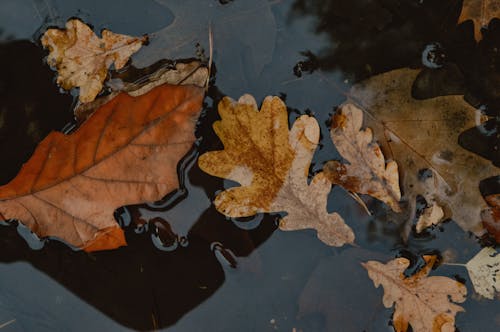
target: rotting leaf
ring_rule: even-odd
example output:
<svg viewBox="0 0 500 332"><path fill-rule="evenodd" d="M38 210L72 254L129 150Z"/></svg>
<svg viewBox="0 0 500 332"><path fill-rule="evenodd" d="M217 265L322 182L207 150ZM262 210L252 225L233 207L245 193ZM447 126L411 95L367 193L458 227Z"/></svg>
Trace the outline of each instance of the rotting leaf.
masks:
<svg viewBox="0 0 500 332"><path fill-rule="evenodd" d="M493 299L495 292L500 290L500 256L494 248L490 247L485 247L469 261L467 262L465 266L468 271L470 278L476 292L488 299Z"/></svg>
<svg viewBox="0 0 500 332"><path fill-rule="evenodd" d="M468 20L472 20L474 25L474 36L476 41L480 41L482 39L481 28L487 27L489 22L494 18L500 18L500 3L496 0L464 0L462 10L458 22L458 24Z"/></svg>
<svg viewBox="0 0 500 332"><path fill-rule="evenodd" d="M500 243L500 194L493 194L485 197L486 202L488 203L489 207L481 212L481 216L483 224L486 229L490 235L494 237L497 243Z"/></svg>
<svg viewBox="0 0 500 332"><path fill-rule="evenodd" d="M42 45L50 50L47 62L58 71L57 83L67 91L75 87L80 87L79 100L84 103L94 100L101 90L109 68L114 63L116 70L124 67L131 55L139 50L143 43L147 42L147 37L133 37L114 33L108 30L102 30L102 38L98 38L89 26L77 19L71 19L66 24L66 29L48 29L41 38Z"/></svg>
<svg viewBox="0 0 500 332"><path fill-rule="evenodd" d="M500 170L487 160L461 148L458 143L458 137L464 130L476 126L482 117L481 112L468 104L460 94L420 100L412 98L412 85L419 71L403 68L375 76L354 86L349 94L350 99L362 107L366 114L365 119L376 135L385 155L397 160L402 178L402 187L405 197L409 200L412 218L416 213L416 196L421 195L429 202L434 202L443 208L447 217L451 217L465 230L481 235L484 231L479 214L485 205L479 187L479 182L484 178L497 175ZM430 178L423 180L419 177L419 172L424 169L434 170Z"/></svg>
<svg viewBox="0 0 500 332"><path fill-rule="evenodd" d="M462 307L454 303L463 303L466 299L467 290L464 285L450 278L441 276L427 277L436 260L436 256L424 256L426 264L420 271L409 277L405 277L404 273L409 265L409 260L405 258L397 258L385 264L375 261L369 261L362 264L368 272L369 277L373 280L375 287L384 286L383 304L387 309L395 305L393 320L393 325L396 331L403 332L408 330L408 325L411 325L413 331L417 332L440 331L455 331L454 323L456 313L465 311Z"/></svg>
<svg viewBox="0 0 500 332"><path fill-rule="evenodd" d="M289 132L288 127L286 105L277 97L265 97L260 112L253 97L244 94L237 103L226 97L219 103L218 109L222 120L214 123L214 129L224 145L224 150L205 153L199 159L199 165L202 170L214 176L225 178L238 182L241 186L230 188L217 195L214 204L218 211L229 217L244 217L266 212L286 212L287 216L280 221L280 230L294 230L310 228L317 230L318 236L325 243L334 246L340 246L354 241L354 234L337 213L326 212L327 196L331 189L331 184L322 173L317 174L308 185L308 174L311 161L319 140L320 133L317 121L312 117L304 115L297 119Z"/></svg>
<svg viewBox="0 0 500 332"><path fill-rule="evenodd" d="M330 136L340 154L350 163L345 165L337 161L331 161L325 164L323 170L327 178L334 184L338 184L352 192L371 195L387 204L396 212L400 212L399 200L401 199L399 184L398 166L395 161L386 162L378 144L373 141L373 135L370 128L362 130L363 118L363 111L353 104L347 103L340 107L334 116Z"/></svg>
<svg viewBox="0 0 500 332"><path fill-rule="evenodd" d="M121 93L95 111L78 130L68 136L54 131L41 142L30 159L11 182L0 187L0 220L18 219L40 237L53 237L61 239L73 246L88 251L112 249L126 244L122 230L115 221L113 214L118 207L131 204L158 200L178 186L177 163L191 147L194 141L194 127L202 106L205 89L194 86L180 86L164 84L136 97Z"/></svg>

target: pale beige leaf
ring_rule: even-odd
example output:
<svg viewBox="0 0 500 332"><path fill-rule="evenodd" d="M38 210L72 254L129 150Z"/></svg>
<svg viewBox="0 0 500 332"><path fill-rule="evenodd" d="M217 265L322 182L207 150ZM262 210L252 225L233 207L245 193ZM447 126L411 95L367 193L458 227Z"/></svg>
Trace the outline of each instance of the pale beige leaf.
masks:
<svg viewBox="0 0 500 332"><path fill-rule="evenodd" d="M324 172L327 178L334 184L340 185L352 192L371 195L387 204L396 212L401 212L399 202L401 195L399 185L398 165L395 161L386 162L378 144L373 141L373 135L370 128L362 130L363 120L363 111L353 104L347 103L340 107L333 117L332 127L330 132L331 138L342 157L350 163L344 164L332 160L324 165Z"/></svg>
<svg viewBox="0 0 500 332"><path fill-rule="evenodd" d="M415 217L415 197L420 194L429 202L435 202L444 209L447 217L451 217L465 230L480 234L484 232L479 213L486 205L479 190L479 183L482 179L496 175L500 172L491 162L460 147L458 143L458 135L467 129L477 125L481 119L481 113L464 101L463 96L458 95L444 96L422 100L413 99L411 92L413 83L420 71L409 69L399 69L373 77L354 86L350 93L351 100L362 106L366 114L367 125L373 129L386 154L396 160L400 168L403 191L411 206L411 214ZM425 182L419 177L419 171L431 168L433 176Z"/></svg>
<svg viewBox="0 0 500 332"><path fill-rule="evenodd" d="M423 256L427 264L413 276L405 277L404 273L409 265L409 260L405 258L397 258L385 264L375 261L370 261L361 264L367 269L369 277L373 280L375 287L382 285L384 289L383 303L386 308L395 307L393 318L393 326L397 332L405 332L410 324L414 332L445 331L455 331L454 323L456 313L464 311L462 307L454 303L461 303L465 301L467 290L464 285L450 278L441 276L427 276L436 260L436 256Z"/></svg>
<svg viewBox="0 0 500 332"><path fill-rule="evenodd" d="M433 225L439 224L442 220L444 216L444 211L440 206L434 203L432 205L424 209L423 213L419 217L416 226L416 232L421 233L424 229Z"/></svg>
<svg viewBox="0 0 500 332"><path fill-rule="evenodd" d="M114 33L108 30L102 30L102 38L98 38L90 28L78 19L71 19L66 24L66 29L48 29L41 38L42 45L50 50L47 62L58 70L57 83L67 90L76 87L80 88L79 98L81 102L91 102L101 90L109 68L114 63L116 69L120 69L125 65L132 54L138 51L147 39L146 37L133 37Z"/></svg>
<svg viewBox="0 0 500 332"><path fill-rule="evenodd" d="M308 185L308 175L310 164L320 136L319 127L315 119L305 115L296 120L291 130L288 130L288 116L285 104L277 97L268 97L264 100L260 112L253 97L245 95L237 103L226 97L220 102L218 107L222 120L214 123L214 129L224 145L224 150L205 153L199 159L199 165L202 170L212 175L237 181L241 186L230 188L217 195L214 204L218 211L230 217L242 217L264 212L286 212L287 216L280 221L280 229L285 230L295 230L309 228L316 229L321 240L329 245L338 246L354 242L354 234L337 213L326 213L327 196L331 189L331 183L319 172Z"/></svg>
<svg viewBox="0 0 500 332"><path fill-rule="evenodd" d="M494 248L490 247L484 247L479 253L466 263L466 267L469 273L470 278L476 292L488 299L493 299L495 292L500 291L500 256Z"/></svg>

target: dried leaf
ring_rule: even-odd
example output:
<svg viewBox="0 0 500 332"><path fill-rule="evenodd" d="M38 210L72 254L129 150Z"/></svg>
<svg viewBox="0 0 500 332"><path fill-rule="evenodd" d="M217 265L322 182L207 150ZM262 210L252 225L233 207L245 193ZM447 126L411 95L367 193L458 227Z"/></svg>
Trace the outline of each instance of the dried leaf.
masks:
<svg viewBox="0 0 500 332"><path fill-rule="evenodd" d="M199 87L204 88L209 75L207 67L203 66L199 61L193 61L188 63L176 63L175 68L160 68L148 77L141 79L141 82L128 83L120 80L120 83L115 82L112 88L113 92L108 95L99 98L91 102L78 105L74 112L76 118L79 123L83 122L89 116L100 106L108 102L121 92L126 92L130 95L135 97L146 93L155 87L163 84L182 85L195 85Z"/></svg>
<svg viewBox="0 0 500 332"><path fill-rule="evenodd" d="M474 24L474 36L477 42L482 39L481 28L487 27L489 22L494 18L500 18L500 3L496 0L463 0L463 6L458 22L458 24L468 20L472 20Z"/></svg>
<svg viewBox="0 0 500 332"><path fill-rule="evenodd" d="M416 228L416 233L421 233L424 229L433 225L437 225L444 217L444 211L440 206L434 203L432 205L424 209L423 213L419 217L417 221Z"/></svg>
<svg viewBox="0 0 500 332"><path fill-rule="evenodd" d="M494 248L490 247L485 247L465 265L469 273L470 278L476 292L481 295L489 299L493 299L496 291L500 290L500 256Z"/></svg>
<svg viewBox="0 0 500 332"><path fill-rule="evenodd" d="M354 86L350 93L350 98L362 106L367 115L365 119L376 134L385 154L397 160L401 172L403 192L410 203L413 218L416 212L415 204L417 195L421 195L429 202L435 202L445 209L447 216L451 217L465 230L481 235L484 231L479 214L485 205L479 187L479 182L484 178L496 175L500 172L491 162L460 147L458 143L458 135L468 128L475 127L481 119L481 112L472 107L460 95L444 96L422 100L412 98L412 85L419 71L408 69L399 69L373 77ZM428 169L433 170L431 178L422 180L422 171Z"/></svg>
<svg viewBox="0 0 500 332"><path fill-rule="evenodd" d="M481 216L483 224L486 229L490 235L494 237L497 243L500 243L500 194L493 194L485 197L486 202L488 203L489 207L481 212Z"/></svg>
<svg viewBox="0 0 500 332"><path fill-rule="evenodd" d="M101 107L76 131L68 136L54 131L41 142L30 159L11 182L0 187L0 220L17 218L40 237L56 237L75 247L90 251L112 249L126 244L122 230L115 221L113 213L119 206L157 200L179 186L176 171L178 161L190 148L195 139L193 132L196 120L199 114L205 90L194 86L160 85L142 96L133 97L123 92Z"/></svg>
<svg viewBox="0 0 500 332"><path fill-rule="evenodd" d="M409 260L405 258L399 258L392 260L385 264L375 261L370 261L361 264L367 269L369 277L373 280L375 287L382 285L384 289L383 305L387 308L391 308L395 303L395 309L393 317L393 325L396 331L401 332L407 331L409 323L415 332L441 331L455 331L454 323L456 313L464 311L462 307L454 303L461 303L465 301L467 290L464 285L450 278L441 276L428 276L437 256L424 256L427 265L414 275L406 278L404 274L409 265Z"/></svg>
<svg viewBox="0 0 500 332"><path fill-rule="evenodd" d="M81 102L88 102L93 101L101 90L109 68L114 63L116 69L120 69L125 65L132 54L138 51L147 39L146 37L133 37L114 33L108 30L102 30L102 38L98 38L90 28L78 19L71 19L66 24L66 29L50 29L45 32L41 39L43 47L49 48L48 64L58 69L57 83L67 90L77 87L81 88L79 98Z"/></svg>
<svg viewBox="0 0 500 332"><path fill-rule="evenodd" d="M305 115L296 120L290 132L288 128L286 105L277 97L268 97L264 100L260 112L253 97L245 94L237 103L226 97L219 104L218 109L222 120L214 123L214 130L224 144L224 150L205 153L199 160L199 165L202 170L214 176L225 178L238 182L241 186L228 189L217 195L214 204L218 211L229 217L244 217L266 212L287 212L287 216L280 221L281 230L295 230L309 228L316 229L321 240L329 245L338 246L353 242L354 234L337 213L328 214L326 210L327 196L331 189L331 184L322 173L317 174L308 185L307 180L310 164L319 140L319 126L314 118Z"/></svg>
<svg viewBox="0 0 500 332"><path fill-rule="evenodd" d="M351 103L342 105L333 117L333 122L330 134L335 146L344 159L348 160L349 164L342 164L336 161L326 163L323 170L327 178L334 184L340 185L352 192L371 195L387 204L396 212L400 212L399 201L401 197L399 182L398 167L396 161L391 161L386 164L380 147L373 140L372 132L370 128L362 130L363 118L363 111Z"/></svg>

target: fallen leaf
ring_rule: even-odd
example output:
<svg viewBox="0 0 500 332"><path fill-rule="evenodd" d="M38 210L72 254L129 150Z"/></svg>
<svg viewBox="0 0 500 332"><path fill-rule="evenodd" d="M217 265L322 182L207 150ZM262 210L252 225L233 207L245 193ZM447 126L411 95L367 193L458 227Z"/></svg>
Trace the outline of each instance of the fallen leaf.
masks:
<svg viewBox="0 0 500 332"><path fill-rule="evenodd" d="M442 331L455 331L454 323L456 313L464 311L462 307L454 303L461 303L465 301L467 290L464 285L450 278L441 276L427 277L436 260L436 256L424 256L427 265L411 277L405 277L404 273L409 265L409 260L405 258L397 258L385 264L375 261L369 261L362 264L368 272L369 276L377 289L381 284L384 288L383 304L387 309L395 305L395 309L393 317L393 325L396 331L401 332L407 331L409 324L414 332Z"/></svg>
<svg viewBox="0 0 500 332"><path fill-rule="evenodd" d="M365 119L367 123L374 131L385 154L397 160L401 172L402 186L405 198L409 200L412 218L416 213L416 196L421 195L429 202L434 202L443 208L447 216L452 217L464 230L473 232L479 235L484 232L480 217L481 211L485 205L478 185L482 179L496 175L500 172L491 162L460 147L458 143L458 137L464 130L476 126L481 120L481 112L472 107L459 95L443 96L421 100L412 98L412 85L419 71L410 69L399 69L375 76L354 86L349 93L350 99L362 107L366 114ZM423 175L428 168L433 171L427 179Z"/></svg>
<svg viewBox="0 0 500 332"><path fill-rule="evenodd" d="M230 188L217 195L214 204L218 211L229 217L245 217L267 212L286 212L287 216L280 221L280 230L294 230L310 228L317 229L318 237L324 242L333 246L341 246L346 243L353 243L354 234L337 213L326 212L327 196L331 189L331 184L322 173L317 174L308 185L308 174L311 161L319 140L320 132L318 122L312 117L304 115L297 119L289 132L288 127L286 105L277 97L265 97L260 112L253 97L244 94L237 103L226 97L219 104L218 109L222 120L214 123L214 129L224 145L224 150L205 153L199 159L199 167L208 174L238 182L241 186Z"/></svg>
<svg viewBox="0 0 500 332"><path fill-rule="evenodd" d="M487 27L489 22L494 18L500 18L500 3L496 0L464 0L462 10L458 22L458 24L468 20L472 20L474 25L474 36L477 42L482 39L481 28Z"/></svg>
<svg viewBox="0 0 500 332"><path fill-rule="evenodd" d="M323 169L325 176L334 184L340 185L352 192L371 195L387 204L396 212L400 212L399 201L401 197L399 185L398 164L394 161L386 162L378 144L373 141L373 135L370 128L362 130L363 118L363 111L353 104L348 103L341 106L333 117L333 121L330 136L341 156L349 162L349 164L343 164L337 161L330 161L326 163Z"/></svg>
<svg viewBox="0 0 500 332"><path fill-rule="evenodd" d="M97 109L90 118L86 120L78 130L68 136L54 131L41 142L30 159L11 182L0 187L0 220L18 219L40 237L56 237L75 247L90 251L112 249L126 244L123 232L112 215L117 207L148 201L156 201L179 186L176 170L178 162L191 147L194 140L194 126L200 111L205 89L193 86L178 86L164 84L142 95L135 97L122 93Z"/></svg>
<svg viewBox="0 0 500 332"><path fill-rule="evenodd" d="M418 218L416 226L416 232L421 233L424 229L433 225L437 225L444 217L444 211L440 206L434 203L426 208L425 208L423 212Z"/></svg>
<svg viewBox="0 0 500 332"><path fill-rule="evenodd" d="M488 299L493 299L496 291L500 290L500 256L494 248L490 247L484 247L479 253L466 263L465 267L468 271L471 281L476 292Z"/></svg>
<svg viewBox="0 0 500 332"><path fill-rule="evenodd" d="M120 69L125 66L130 56L141 48L142 44L147 41L147 37L133 37L114 33L108 30L102 30L102 39L96 36L89 26L77 19L71 19L66 24L66 29L48 29L41 38L42 45L50 51L47 61L51 66L56 68L58 72L57 83L67 91L75 87L80 87L79 100L83 103L93 101L101 90L109 68L114 63L115 69Z"/></svg>
<svg viewBox="0 0 500 332"><path fill-rule="evenodd" d="M100 106L108 102L121 92L126 92L130 95L135 97L146 93L155 87L163 84L182 85L193 85L204 88L208 78L208 69L198 61L194 61L187 63L176 63L174 68L167 67L159 69L150 75L141 79L140 83L136 82L132 83L125 82L118 80L120 82L113 82L111 88L113 92L109 94L91 102L79 104L74 112L78 123L82 122L86 119Z"/></svg>
<svg viewBox="0 0 500 332"><path fill-rule="evenodd" d="M481 212L481 216L483 224L486 229L490 235L494 237L497 243L500 243L500 194L493 194L485 197L486 202L488 203L489 207Z"/></svg>

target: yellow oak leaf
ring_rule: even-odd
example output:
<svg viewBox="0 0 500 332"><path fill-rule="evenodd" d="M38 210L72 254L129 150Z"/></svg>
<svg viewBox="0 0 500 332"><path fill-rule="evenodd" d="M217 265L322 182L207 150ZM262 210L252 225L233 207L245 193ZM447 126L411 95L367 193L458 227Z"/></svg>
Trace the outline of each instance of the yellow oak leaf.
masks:
<svg viewBox="0 0 500 332"><path fill-rule="evenodd" d="M369 261L365 263L361 263L368 272L369 277L373 280L375 287L383 286L384 290L383 303L386 308L395 307L393 318L393 326L397 332L405 332L410 324L414 332L422 332L455 331L454 323L456 313L465 311L462 307L454 303L463 303L466 299L467 290L464 285L450 278L441 276L427 277L436 260L436 256L424 256L427 265L411 277L405 277L404 273L409 265L409 260L405 258L397 258L385 264L377 261Z"/></svg>
<svg viewBox="0 0 500 332"><path fill-rule="evenodd" d="M458 22L458 24L468 20L472 20L474 24L474 36L477 42L482 39L481 30L482 27L486 27L490 21L494 18L500 18L500 2L497 0L464 0L462 10Z"/></svg>
<svg viewBox="0 0 500 332"><path fill-rule="evenodd" d="M352 103L346 103L340 107L333 117L332 127L330 132L331 138L342 157L347 160L350 164L343 164L337 161L330 161L325 164L323 170L327 178L334 184L340 185L352 192L371 195L387 204L396 212L400 212L399 200L401 199L399 184L398 166L395 161L391 161L386 164L380 146L373 141L373 135L370 128L362 130L363 118L363 111Z"/></svg>
<svg viewBox="0 0 500 332"><path fill-rule="evenodd" d="M48 29L41 38L42 45L50 50L47 62L58 70L57 83L66 90L76 87L80 88L79 101L84 102L93 101L101 90L109 68L114 63L116 70L124 67L131 55L139 50L143 43L147 41L147 37L133 37L114 33L108 30L102 30L102 39L96 36L89 26L77 19L71 19L66 24L66 29Z"/></svg>
<svg viewBox="0 0 500 332"><path fill-rule="evenodd" d="M265 97L260 112L253 97L245 95L236 102L226 97L217 105L222 120L214 123L214 129L224 145L224 150L205 153L199 159L200 168L211 175L236 181L242 185L225 190L216 196L214 203L218 211L229 217L244 217L267 212L286 212L287 214L280 222L280 230L294 230L310 228L316 229L320 239L328 245L337 246L354 242L354 234L337 213L326 212L327 196L331 189L331 184L322 173L317 174L308 185L308 174L311 161L319 140L320 132L318 122L312 117L305 115L296 120L291 130L288 129L286 105L277 97Z"/></svg>

